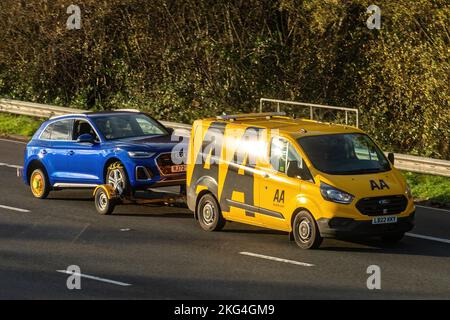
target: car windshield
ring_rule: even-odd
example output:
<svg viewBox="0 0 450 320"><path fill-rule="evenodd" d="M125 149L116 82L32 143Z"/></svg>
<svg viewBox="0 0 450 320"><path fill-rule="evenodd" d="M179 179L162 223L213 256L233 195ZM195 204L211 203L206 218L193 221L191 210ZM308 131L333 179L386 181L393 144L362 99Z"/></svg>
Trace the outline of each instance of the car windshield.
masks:
<svg viewBox="0 0 450 320"><path fill-rule="evenodd" d="M299 138L298 142L308 156L314 167L325 173L336 175L340 175L363 174L385 172L390 170L390 165L383 153L367 135L355 133L356 134L339 134L312 136Z"/></svg>
<svg viewBox="0 0 450 320"><path fill-rule="evenodd" d="M115 115L109 115L94 117L93 120L98 128L106 139L111 140L128 138L141 137L155 135L165 135L169 133L165 128L153 119L143 114L117 114Z"/></svg>

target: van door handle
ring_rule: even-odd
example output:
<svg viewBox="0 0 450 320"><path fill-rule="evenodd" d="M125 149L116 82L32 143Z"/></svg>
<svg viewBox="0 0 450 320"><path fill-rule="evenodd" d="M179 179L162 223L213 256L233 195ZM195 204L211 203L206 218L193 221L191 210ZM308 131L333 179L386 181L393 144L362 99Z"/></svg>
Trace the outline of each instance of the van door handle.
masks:
<svg viewBox="0 0 450 320"><path fill-rule="evenodd" d="M74 155L74 151L69 151L68 154L69 155L71 156Z"/></svg>
<svg viewBox="0 0 450 320"><path fill-rule="evenodd" d="M264 180L265 179L269 179L270 177L270 175L266 173L263 175Z"/></svg>

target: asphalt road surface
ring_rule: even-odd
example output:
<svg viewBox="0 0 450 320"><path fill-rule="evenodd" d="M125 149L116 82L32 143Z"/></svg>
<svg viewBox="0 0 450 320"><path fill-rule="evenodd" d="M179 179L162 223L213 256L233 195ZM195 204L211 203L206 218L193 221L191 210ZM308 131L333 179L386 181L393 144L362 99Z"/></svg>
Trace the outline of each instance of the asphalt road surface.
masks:
<svg viewBox="0 0 450 320"><path fill-rule="evenodd" d="M348 299L450 299L450 211L417 207L417 227L396 247L384 247L375 240L360 242L325 240L320 250L302 251L289 241L287 234L234 223L228 223L223 232L209 233L202 231L187 209L174 207L142 206L117 206L114 216L99 216L95 211L90 191L69 191L53 192L47 200L34 199L29 190L17 176L15 166L22 166L24 144L0 139L0 299ZM69 275L62 272L72 265L80 266L81 275L81 290L69 290L66 285ZM368 290L367 285L367 268L372 265L380 266L381 273L381 290Z"/></svg>

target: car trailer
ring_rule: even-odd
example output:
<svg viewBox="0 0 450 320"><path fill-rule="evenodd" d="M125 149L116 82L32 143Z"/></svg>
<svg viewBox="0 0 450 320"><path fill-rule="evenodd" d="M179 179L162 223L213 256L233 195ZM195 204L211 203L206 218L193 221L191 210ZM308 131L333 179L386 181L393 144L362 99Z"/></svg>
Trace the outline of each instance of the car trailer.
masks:
<svg viewBox="0 0 450 320"><path fill-rule="evenodd" d="M143 192L143 194L138 196L136 194L126 195L120 195L118 191L112 186L108 184L104 184L96 187L93 194L94 196L95 207L97 212L102 215L111 215L117 205L135 205L158 204L164 204L164 205L180 203L180 202L185 203L186 201L185 189L180 186L180 193L166 192L162 191L152 192Z"/></svg>

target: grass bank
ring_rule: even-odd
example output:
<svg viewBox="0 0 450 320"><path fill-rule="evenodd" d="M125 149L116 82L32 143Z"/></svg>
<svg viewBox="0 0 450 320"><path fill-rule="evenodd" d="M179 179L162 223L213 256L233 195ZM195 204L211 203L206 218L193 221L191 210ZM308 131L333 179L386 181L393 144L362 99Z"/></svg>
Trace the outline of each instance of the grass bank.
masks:
<svg viewBox="0 0 450 320"><path fill-rule="evenodd" d="M24 136L30 138L39 127L43 121L42 119L25 116L17 115L13 115L5 113L0 113L0 136L17 135Z"/></svg>
<svg viewBox="0 0 450 320"><path fill-rule="evenodd" d="M424 204L443 207L450 207L450 178L446 177L437 176L421 174L409 172L404 172L404 176L405 176L411 188L414 198L419 202L423 202Z"/></svg>

